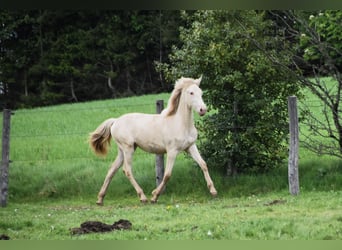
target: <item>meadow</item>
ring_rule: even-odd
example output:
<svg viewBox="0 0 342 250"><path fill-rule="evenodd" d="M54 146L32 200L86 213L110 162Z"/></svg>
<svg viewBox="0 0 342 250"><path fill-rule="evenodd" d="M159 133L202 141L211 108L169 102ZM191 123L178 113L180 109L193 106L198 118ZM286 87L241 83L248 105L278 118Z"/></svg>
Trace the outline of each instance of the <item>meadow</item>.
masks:
<svg viewBox="0 0 342 250"><path fill-rule="evenodd" d="M6 234L12 239L137 239L145 240L156 239L342 239L342 162L335 158L315 155L302 148L300 150L300 195L292 196L288 193L287 161L283 166L265 174L243 175L232 177L224 177L212 171L211 175L218 192L218 197L212 198L207 189L203 175L199 168L190 158L182 154L178 156L171 179L157 204L141 204L133 188L120 170L112 181L102 207L95 205L96 197L110 164L115 159L116 149L113 143L107 158L98 158L91 151L87 143L88 134L96 128L103 120L129 112L155 113L155 101L162 98L166 103L169 93L119 99L70 104L40 108L16 110L11 121L11 138L9 191L8 206L0 209L0 234ZM155 156L138 150L134 156L133 169L136 178L148 197L155 186ZM82 222L90 220L111 224L120 219L126 219L132 222L132 229L128 231L118 231L80 235L70 235L70 228L79 227Z"/></svg>

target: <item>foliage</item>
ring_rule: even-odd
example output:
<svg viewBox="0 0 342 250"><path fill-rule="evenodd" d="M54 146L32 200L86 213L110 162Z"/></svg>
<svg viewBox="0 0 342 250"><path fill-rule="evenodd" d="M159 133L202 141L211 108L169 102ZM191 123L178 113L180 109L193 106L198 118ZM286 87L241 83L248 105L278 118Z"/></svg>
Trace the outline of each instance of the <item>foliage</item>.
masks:
<svg viewBox="0 0 342 250"><path fill-rule="evenodd" d="M279 46L285 43L273 34L271 22L264 20L263 12L249 11L199 11L192 15L183 14L187 20L191 20L189 27L181 29L181 39L184 44L181 48L174 48L171 58L171 65L158 65L171 78L176 78L183 75L196 77L203 74L202 88L205 92L205 99L212 110L202 124L203 142L201 147L208 162L229 174L248 171L264 171L277 166L282 162L287 152L283 142L287 137L287 97L297 92L298 88L289 77L262 52L253 41L257 40L258 44L287 64L288 59Z"/></svg>
<svg viewBox="0 0 342 250"><path fill-rule="evenodd" d="M165 62L172 44L177 44L178 38L178 27L181 21L179 17L178 11L130 11L108 10L64 10L0 10L0 59L2 67L0 72L1 102L2 106L13 108L49 105L61 103L83 101L129 95L151 93L169 90L161 73L156 72L153 66L154 61Z"/></svg>
<svg viewBox="0 0 342 250"><path fill-rule="evenodd" d="M291 56L291 67L283 64L276 57L272 57L271 60L280 65L290 74L294 76L305 90L310 92L318 98L315 103L304 102L301 112L305 118L305 122L310 128L309 132L301 143L314 152L321 154L327 154L342 158L342 131L341 104L342 76L341 72L342 66L342 49L341 45L342 29L340 24L342 21L342 11L334 11L326 10L324 11L283 11L273 14L281 21L280 25L287 30L286 33L291 35L294 41L293 47L298 48L295 50L288 50L288 55ZM308 105L314 105L320 108L313 111Z"/></svg>
<svg viewBox="0 0 342 250"><path fill-rule="evenodd" d="M342 27L340 24L342 21L342 11L331 11L327 10L325 11L311 14L306 22L301 21L307 25L302 25L304 29L300 39L301 47L304 51L303 58L311 67L314 73L315 79L305 83L313 93L318 96L323 103L323 107L322 112L326 115L324 120L318 120L316 114L306 111L307 116L312 128L306 144L309 148L319 153L335 155L342 158L342 120L341 115L342 111L340 106L341 102L342 78L341 74L342 66L342 46L341 42L342 34ZM327 141L313 142L310 139L318 135L324 137L331 138ZM320 81L316 79L324 74L332 77L332 81L327 79ZM298 15L298 19L302 16Z"/></svg>
<svg viewBox="0 0 342 250"><path fill-rule="evenodd" d="M300 38L300 43L301 47L304 51L303 58L308 61L319 63L324 67L329 67L327 60L329 59L334 61L334 63L338 68L342 69L342 59L341 55L342 47L341 41L342 33L342 28L340 24L342 21L342 12L334 10L328 10L324 11L321 11L317 13L313 12L305 22L306 26L302 25L300 28L302 32Z"/></svg>

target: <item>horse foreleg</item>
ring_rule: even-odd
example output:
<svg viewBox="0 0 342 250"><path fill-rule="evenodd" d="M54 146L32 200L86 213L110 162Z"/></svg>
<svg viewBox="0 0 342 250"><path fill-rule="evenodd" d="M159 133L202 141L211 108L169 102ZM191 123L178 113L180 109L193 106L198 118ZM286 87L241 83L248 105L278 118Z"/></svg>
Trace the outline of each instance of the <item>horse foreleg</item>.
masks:
<svg viewBox="0 0 342 250"><path fill-rule="evenodd" d="M147 199L142 189L137 182L134 177L132 171L132 158L134 151L134 147L129 147L125 150L124 151L124 168L123 170L125 174L135 189L139 197L141 202L146 203L147 201Z"/></svg>
<svg viewBox="0 0 342 250"><path fill-rule="evenodd" d="M151 201L153 203L157 202L157 200L159 196L164 189L166 185L167 182L171 176L172 171L176 157L178 153L178 152L174 151L176 152L168 152L167 155L167 159L166 166L163 178L161 182L158 187L154 190L153 189Z"/></svg>
<svg viewBox="0 0 342 250"><path fill-rule="evenodd" d="M207 185L212 196L216 196L217 194L217 192L214 186L214 184L209 174L209 173L206 162L204 161L199 152L196 145L195 144L191 146L187 151L191 156L198 164L201 168L203 172Z"/></svg>
<svg viewBox="0 0 342 250"><path fill-rule="evenodd" d="M123 161L123 155L121 150L119 148L118 150L118 154L115 160L111 166L107 174L103 184L98 194L98 199L96 203L96 204L101 205L103 205L103 200L108 188L111 181L113 177L117 171L121 166Z"/></svg>

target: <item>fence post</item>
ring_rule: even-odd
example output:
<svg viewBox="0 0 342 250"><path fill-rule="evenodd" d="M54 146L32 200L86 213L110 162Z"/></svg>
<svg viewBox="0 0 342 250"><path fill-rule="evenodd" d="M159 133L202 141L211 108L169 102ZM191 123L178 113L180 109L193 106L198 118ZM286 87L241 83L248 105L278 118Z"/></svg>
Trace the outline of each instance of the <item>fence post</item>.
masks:
<svg viewBox="0 0 342 250"><path fill-rule="evenodd" d="M2 141L2 156L1 169L0 174L1 172L0 181L0 201L1 207L5 207L7 205L8 185L9 162L9 158L10 138L10 126L11 110L7 109L3 109L3 120Z"/></svg>
<svg viewBox="0 0 342 250"><path fill-rule="evenodd" d="M162 180L164 175L164 155L162 154L157 154L156 157L155 161L156 167L155 166L156 174L156 186L158 187ZM156 103L156 113L158 114L162 113L161 112L164 108L164 101L162 100L157 100Z"/></svg>
<svg viewBox="0 0 342 250"><path fill-rule="evenodd" d="M297 96L289 96L288 99L289 126L290 137L289 148L288 171L289 186L289 190L290 194L295 195L299 195L299 185L298 164L298 160L299 138L298 118L297 105Z"/></svg>

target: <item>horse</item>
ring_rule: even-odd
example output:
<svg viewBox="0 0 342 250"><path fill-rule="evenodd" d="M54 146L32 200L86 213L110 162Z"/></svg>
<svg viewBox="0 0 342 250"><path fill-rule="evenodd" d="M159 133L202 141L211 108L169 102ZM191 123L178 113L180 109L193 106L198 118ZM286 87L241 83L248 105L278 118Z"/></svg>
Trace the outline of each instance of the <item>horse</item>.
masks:
<svg viewBox="0 0 342 250"><path fill-rule="evenodd" d="M97 155L106 155L112 138L113 138L118 147L117 157L110 167L97 197L97 205L103 205L103 200L109 185L113 177L119 168L123 165L123 171L135 189L140 200L143 204L148 201L142 189L134 178L132 171L132 157L137 147L147 152L157 154L167 154L166 165L163 178L159 185L153 190L150 202L155 203L170 178L176 157L180 152L184 151L190 155L197 163L203 172L209 190L212 196L216 196L217 192L209 173L207 165L201 156L195 143L197 139L198 133L194 125L194 118L193 111L197 112L201 117L207 112L207 108L202 98L202 91L199 87L202 77L195 79L182 77L176 81L174 88L168 101L167 107L159 114L128 113L123 115L118 118L111 118L106 120L94 131L89 136L89 142L90 146Z"/></svg>

